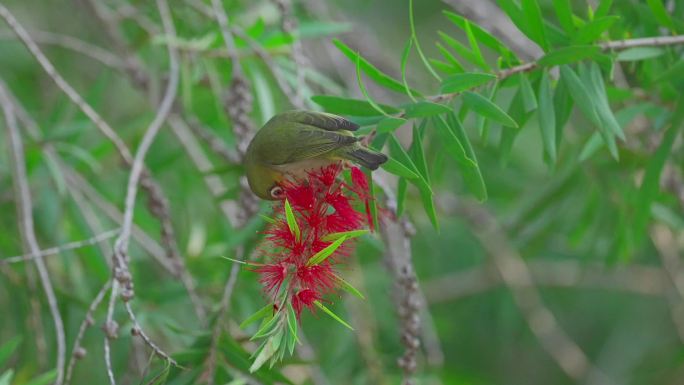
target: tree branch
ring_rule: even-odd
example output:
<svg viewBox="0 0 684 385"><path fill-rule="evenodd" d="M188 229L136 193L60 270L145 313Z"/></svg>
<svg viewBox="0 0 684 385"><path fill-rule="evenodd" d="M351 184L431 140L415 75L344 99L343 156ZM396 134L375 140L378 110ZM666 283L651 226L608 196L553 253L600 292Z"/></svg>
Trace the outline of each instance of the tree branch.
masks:
<svg viewBox="0 0 684 385"><path fill-rule="evenodd" d="M10 264L22 262L38 258L59 254L65 252L98 244L115 236L121 230L117 229L107 231L85 240L71 242L58 246L46 249L40 250L38 254L28 254L0 259L0 265L5 264Z"/></svg>
<svg viewBox="0 0 684 385"><path fill-rule="evenodd" d="M133 285L128 265L128 249L132 226L138 185L144 169L144 159L155 138L171 110L177 91L179 80L179 67L177 51L172 47L168 45L168 51L170 66L170 78L163 99L155 116L144 135L134 157L128 182L123 220L120 234L114 244L114 264L113 277L122 287L121 295L130 319L133 324L134 334L139 335L148 346L159 356L175 366L175 361L155 344L151 340L142 329L130 306L130 300L134 295ZM165 0L157 0L157 4L166 35L175 36L175 29L168 5ZM113 312L108 311L107 324L112 322ZM114 284L111 296L115 296Z"/></svg>
<svg viewBox="0 0 684 385"><path fill-rule="evenodd" d="M56 355L56 376L55 385L63 384L66 347L64 325L60 314L56 296L50 278L48 270L40 253L40 248L35 233L32 209L32 200L25 163L24 149L20 132L17 125L13 104L7 93L0 86L0 100L7 128L7 133L13 168L13 178L18 215L20 219L20 231L25 249L30 251L30 257L35 263L42 286L45 293L54 324L55 329L57 350ZM5 6L0 5L0 15Z"/></svg>

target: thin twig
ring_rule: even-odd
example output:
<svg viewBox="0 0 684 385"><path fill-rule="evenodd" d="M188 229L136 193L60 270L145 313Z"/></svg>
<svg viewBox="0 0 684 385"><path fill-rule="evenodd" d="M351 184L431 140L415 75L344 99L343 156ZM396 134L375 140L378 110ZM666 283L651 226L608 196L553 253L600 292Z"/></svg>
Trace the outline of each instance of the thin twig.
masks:
<svg viewBox="0 0 684 385"><path fill-rule="evenodd" d="M0 264L9 264L22 262L47 256L59 254L68 251L94 245L109 239L119 233L119 229L113 229L84 240L71 242L63 245L41 250L37 255L33 254L27 254L0 259Z"/></svg>
<svg viewBox="0 0 684 385"><path fill-rule="evenodd" d="M272 72L277 84L284 94L288 96L295 95L298 91L293 88L284 78L279 66L273 59L270 53L263 48L259 43L240 28L233 28L232 30L236 35L245 40L250 47L254 52L266 65ZM306 109L306 106L304 102L301 98L290 99L293 106L299 109Z"/></svg>
<svg viewBox="0 0 684 385"><path fill-rule="evenodd" d="M298 23L293 14L292 3L288 0L272 0L279 9L281 16L281 28L284 33L292 37L292 48L291 57L295 65L296 85L294 94L290 94L291 102L294 106L304 106L304 97L302 92L305 84L305 70L308 65L307 60L304 54L302 45L298 31Z"/></svg>
<svg viewBox="0 0 684 385"><path fill-rule="evenodd" d="M0 17L2 17L36 59L47 74L55 83L67 96L98 128L115 146L123 160L128 164L132 164L133 158L129 150L123 141L109 125L82 97L60 74L39 48L26 30L3 4L0 4Z"/></svg>
<svg viewBox="0 0 684 385"><path fill-rule="evenodd" d="M36 59L48 75L59 87L115 146L125 164L132 167L134 162L133 156L124 142L112 128L83 98L59 73L33 40L26 30L9 11L4 5L0 4L0 14ZM147 193L149 199L148 206L153 215L158 218L161 224L162 239L167 253L176 269L174 273L182 278L196 311L198 318L202 321L204 317L204 311L194 291L194 286L177 251L177 246L173 229L171 222L167 200L158 184L152 180L150 171L143 167L141 175L136 178ZM145 86L148 82L144 75L144 71L138 67L138 62L129 56L127 67L131 76L135 83ZM169 46L169 51L176 55L176 51ZM100 5L94 5L98 10Z"/></svg>
<svg viewBox="0 0 684 385"><path fill-rule="evenodd" d="M33 30L30 33L36 43L48 45L52 45L73 51L97 61L106 66L116 70L124 70L125 64L121 59L102 48L72 36L50 32ZM0 34L0 40L10 40L16 38L16 34L3 31Z"/></svg>
<svg viewBox="0 0 684 385"><path fill-rule="evenodd" d="M87 353L85 349L80 345L87 329L95 324L93 317L93 314L104 298L111 285L111 280L108 280L99 291L89 306L80 327L74 342L70 359L67 367L64 385L69 385L71 381L73 370L77 361L83 358Z"/></svg>
<svg viewBox="0 0 684 385"><path fill-rule="evenodd" d="M20 224L20 231L25 248L29 250L36 266L41 284L44 290L53 320L55 329L57 350L56 355L56 374L55 385L63 384L66 347L64 325L60 314L56 296L50 278L48 270L43 259L40 255L40 249L36 236L32 214L32 202L25 162L24 149L19 129L17 123L12 102L8 95L0 87L0 100L7 127L8 141L12 158L14 179L15 197ZM0 3L0 15L4 8Z"/></svg>
<svg viewBox="0 0 684 385"><path fill-rule="evenodd" d="M132 280L128 265L128 247L132 229L137 187L144 169L144 159L156 136L171 110L177 91L179 79L179 69L178 56L174 47L168 47L168 52L170 64L170 77L164 97L154 118L147 129L135 154L128 182L123 221L120 234L114 244L114 277L123 287L122 298L135 331L156 354L176 366L175 361L155 344L151 340L141 328L130 306L130 300L134 295ZM170 36L175 36L175 29L168 5L165 0L157 0L157 4L165 31ZM107 323L111 322L110 314L108 314Z"/></svg>
<svg viewBox="0 0 684 385"><path fill-rule="evenodd" d="M118 338L118 323L113 318L116 301L119 289L119 281L110 277L111 290L107 308L106 319L103 326L104 336L104 356L107 376L111 385L116 385L116 381L112 366L110 341L114 339Z"/></svg>

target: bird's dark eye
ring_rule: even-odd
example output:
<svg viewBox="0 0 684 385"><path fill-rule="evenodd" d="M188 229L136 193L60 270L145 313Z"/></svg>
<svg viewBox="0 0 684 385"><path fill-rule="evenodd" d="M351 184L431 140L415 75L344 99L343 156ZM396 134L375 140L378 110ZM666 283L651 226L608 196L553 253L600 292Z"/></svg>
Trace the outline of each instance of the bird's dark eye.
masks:
<svg viewBox="0 0 684 385"><path fill-rule="evenodd" d="M284 190L279 186L273 186L275 187L271 188L270 193L271 196L276 199L281 199L284 195Z"/></svg>

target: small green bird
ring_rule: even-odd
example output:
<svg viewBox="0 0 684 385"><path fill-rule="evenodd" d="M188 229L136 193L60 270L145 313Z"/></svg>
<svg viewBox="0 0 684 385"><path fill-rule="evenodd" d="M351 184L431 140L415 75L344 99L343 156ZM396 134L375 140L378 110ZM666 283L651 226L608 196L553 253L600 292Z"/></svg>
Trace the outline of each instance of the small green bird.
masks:
<svg viewBox="0 0 684 385"><path fill-rule="evenodd" d="M358 129L358 125L339 116L320 112L294 110L278 114L268 121L256 134L248 146L244 159L245 172L251 189L258 197L268 200L282 199L283 190L278 184L289 178L301 179L306 177L307 171L315 170L341 160L348 160L374 170L388 160L387 156L363 146L360 142L361 138L354 136L352 132Z"/></svg>

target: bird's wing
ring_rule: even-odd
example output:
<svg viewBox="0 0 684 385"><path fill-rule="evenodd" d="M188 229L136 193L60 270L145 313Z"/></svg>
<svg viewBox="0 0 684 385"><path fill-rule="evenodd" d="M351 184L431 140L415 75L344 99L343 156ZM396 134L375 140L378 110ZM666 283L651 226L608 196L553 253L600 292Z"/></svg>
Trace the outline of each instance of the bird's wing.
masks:
<svg viewBox="0 0 684 385"><path fill-rule="evenodd" d="M357 124L337 115L321 112L297 110L281 113L283 118L291 122L313 126L328 131L337 131L341 130L356 131L359 127Z"/></svg>
<svg viewBox="0 0 684 385"><path fill-rule="evenodd" d="M298 138L294 142L299 144L290 149L287 159L282 163L285 164L316 158L331 152L340 148L348 146L358 141L358 138L350 135L346 135L309 126L300 128L297 133Z"/></svg>

